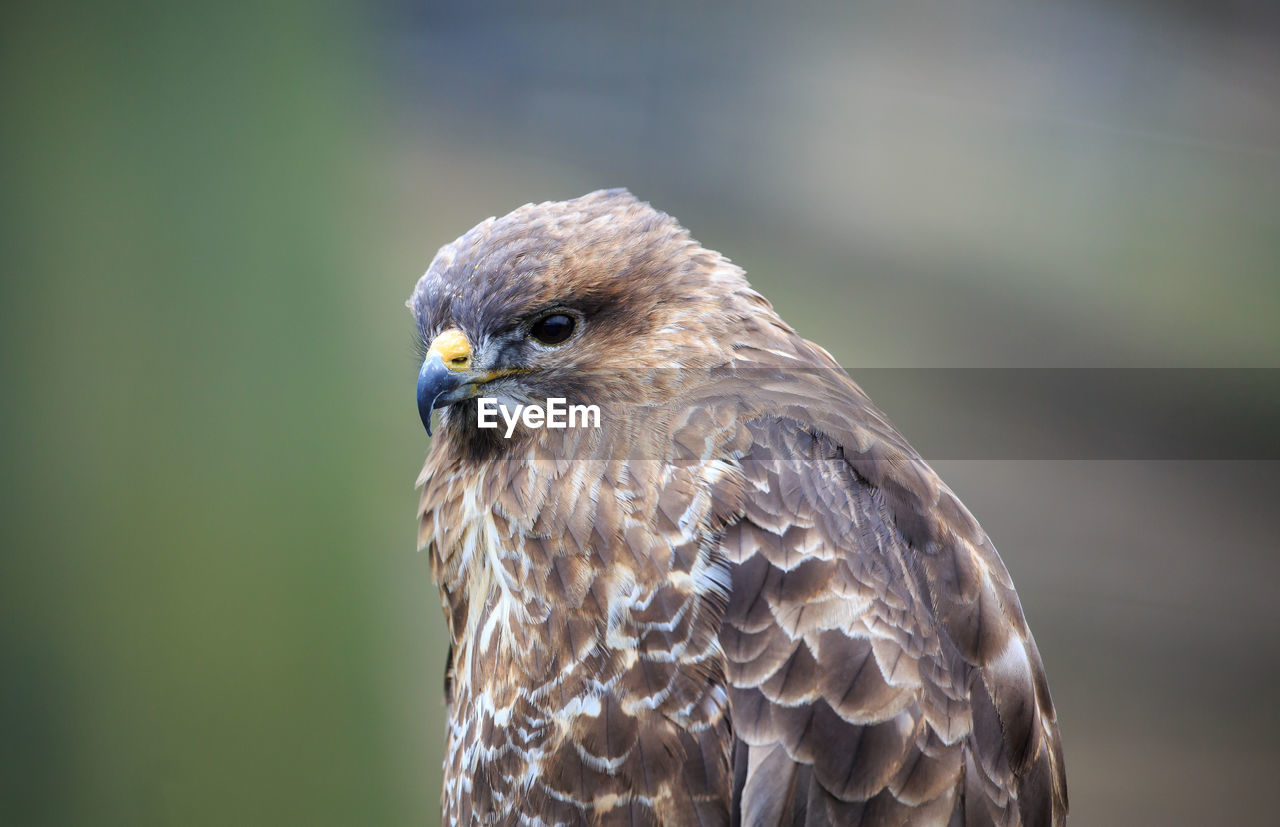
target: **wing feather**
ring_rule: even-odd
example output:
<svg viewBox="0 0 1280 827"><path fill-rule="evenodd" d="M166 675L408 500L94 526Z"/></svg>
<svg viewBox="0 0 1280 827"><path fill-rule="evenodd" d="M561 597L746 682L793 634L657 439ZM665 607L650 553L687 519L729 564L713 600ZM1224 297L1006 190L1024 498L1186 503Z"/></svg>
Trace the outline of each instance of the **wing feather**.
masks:
<svg viewBox="0 0 1280 827"><path fill-rule="evenodd" d="M845 401L854 416L784 405L778 415L759 414L748 423L753 445L742 459L741 519L726 527L720 546L730 567L731 590L720 633L735 741L735 809L742 824L932 824L1053 825L1065 823L1067 798L1056 720L1041 662L1007 571L975 519L847 379L813 395Z"/></svg>

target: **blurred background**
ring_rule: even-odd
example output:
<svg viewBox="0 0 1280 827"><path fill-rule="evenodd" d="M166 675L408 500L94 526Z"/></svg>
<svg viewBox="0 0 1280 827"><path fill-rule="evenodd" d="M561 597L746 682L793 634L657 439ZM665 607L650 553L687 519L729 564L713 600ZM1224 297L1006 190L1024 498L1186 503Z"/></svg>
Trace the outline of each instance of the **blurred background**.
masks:
<svg viewBox="0 0 1280 827"><path fill-rule="evenodd" d="M4 561L0 600L0 823L7 825L425 824L437 820L442 746L443 621L425 556L415 552L415 479L427 446L412 400L417 367L405 297L438 248L486 216L607 186L627 186L738 262L789 321L848 365L909 438L953 427L936 466L986 526L1016 580L1052 681L1068 762L1074 824L1274 824L1273 786L1280 771L1280 625L1275 378L1266 369L1244 374L1245 392L1198 433L1244 435L1232 450L1099 452L1067 411L985 393L962 372L891 372L887 368L1280 368L1280 15L1268 0L1219 2L649 4L499 3L446 6L405 2L123 3L7 2L0 14L0 206ZM987 435L1035 432L1044 452L966 452L957 420ZM1161 422L1167 397L1137 401L1137 421Z"/></svg>

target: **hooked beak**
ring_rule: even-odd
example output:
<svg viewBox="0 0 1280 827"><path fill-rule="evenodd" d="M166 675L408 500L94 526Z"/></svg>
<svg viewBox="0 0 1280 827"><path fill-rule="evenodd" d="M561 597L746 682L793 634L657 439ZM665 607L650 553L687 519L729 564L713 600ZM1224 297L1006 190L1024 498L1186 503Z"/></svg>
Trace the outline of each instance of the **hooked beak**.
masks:
<svg viewBox="0 0 1280 827"><path fill-rule="evenodd" d="M448 329L433 340L419 374L417 385L417 399L419 414L428 435L432 435L431 416L434 409L443 407L464 397L457 396L455 392L468 382L471 359L471 346L465 335L456 329Z"/></svg>
<svg viewBox="0 0 1280 827"><path fill-rule="evenodd" d="M428 436L432 436L431 418L433 409L449 404L447 396L461 386L465 379L464 375L450 370L438 354L433 354L428 356L420 371L417 384L417 396L418 410Z"/></svg>

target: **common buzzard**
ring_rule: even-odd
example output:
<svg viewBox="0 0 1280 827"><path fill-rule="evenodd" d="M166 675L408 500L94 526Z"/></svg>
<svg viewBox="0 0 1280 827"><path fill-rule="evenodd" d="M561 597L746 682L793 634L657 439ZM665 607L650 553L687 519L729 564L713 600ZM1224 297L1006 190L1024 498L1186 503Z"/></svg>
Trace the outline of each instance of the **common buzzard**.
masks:
<svg viewBox="0 0 1280 827"><path fill-rule="evenodd" d="M438 409L438 427L422 473L419 542L429 553L450 636L444 814L445 824L1055 825L1065 823L1067 795L1062 748L1044 669L1005 566L976 520L824 349L800 337L726 258L699 245L676 221L620 189L530 206L482 223L439 251L409 300L424 349L416 396L424 426ZM585 413L577 427L553 427L547 410L482 428L482 398L512 412L558 400Z"/></svg>

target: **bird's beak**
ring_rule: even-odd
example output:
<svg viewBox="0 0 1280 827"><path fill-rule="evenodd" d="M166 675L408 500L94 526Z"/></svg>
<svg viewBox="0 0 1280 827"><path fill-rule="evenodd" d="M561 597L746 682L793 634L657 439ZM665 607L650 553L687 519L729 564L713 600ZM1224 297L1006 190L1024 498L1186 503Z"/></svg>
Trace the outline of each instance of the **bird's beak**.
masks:
<svg viewBox="0 0 1280 827"><path fill-rule="evenodd" d="M426 359L421 368L417 384L417 400L419 413L428 435L432 436L431 417L433 410L464 398L455 394L468 381L471 362L471 346L465 335L458 330L452 328L441 333L431 342Z"/></svg>

